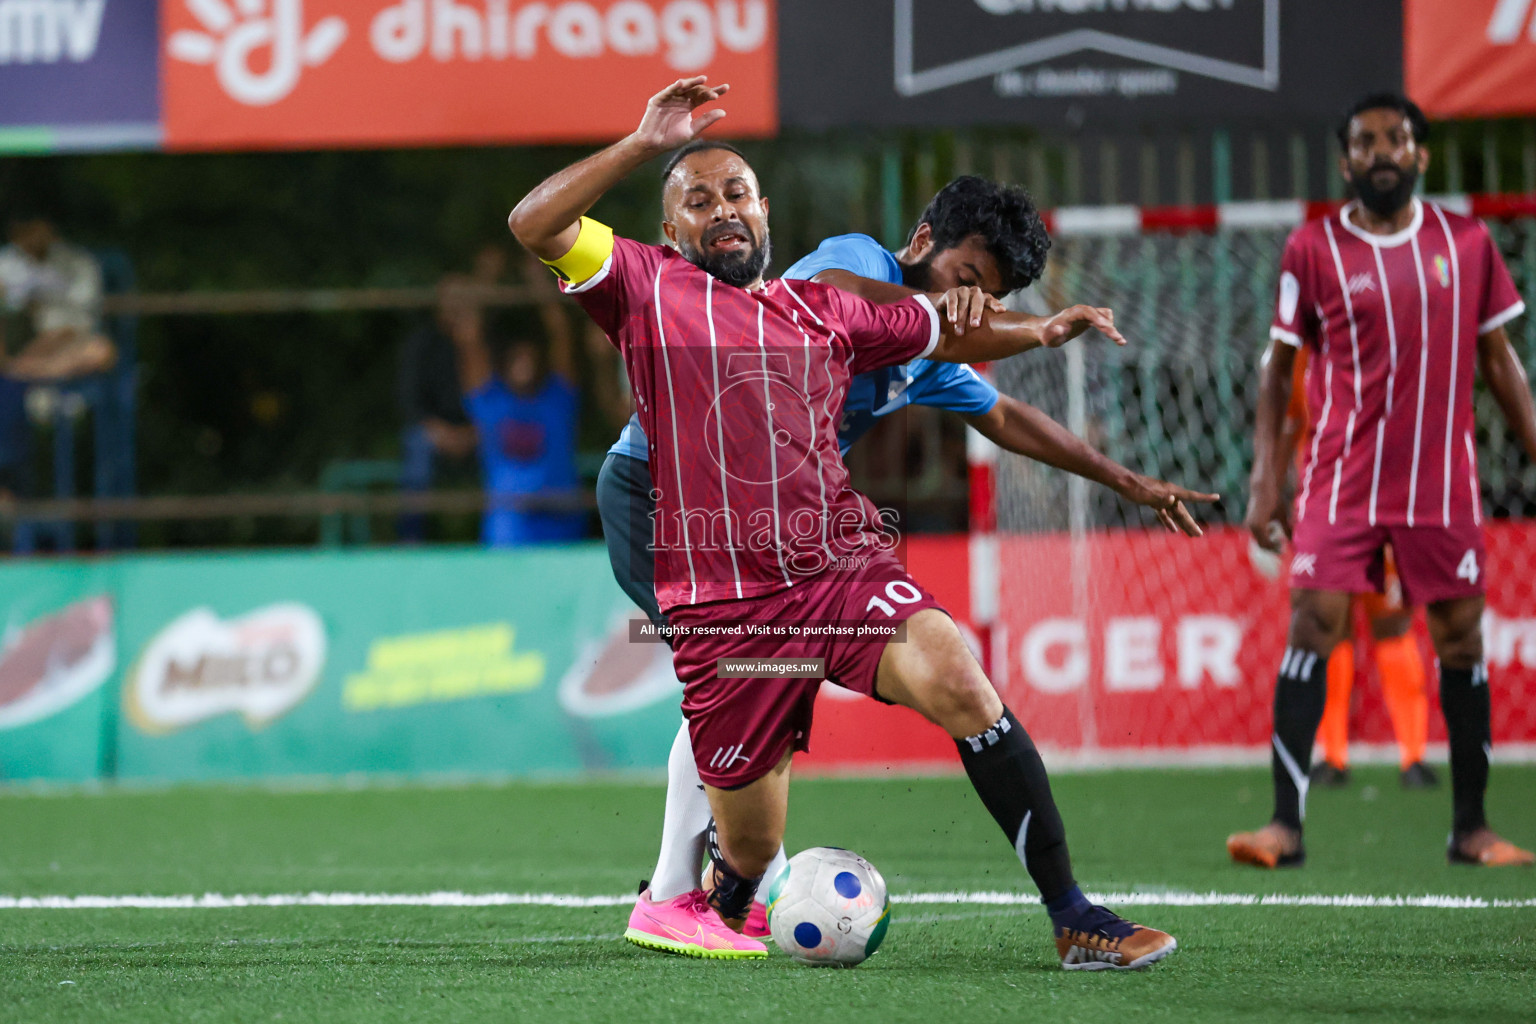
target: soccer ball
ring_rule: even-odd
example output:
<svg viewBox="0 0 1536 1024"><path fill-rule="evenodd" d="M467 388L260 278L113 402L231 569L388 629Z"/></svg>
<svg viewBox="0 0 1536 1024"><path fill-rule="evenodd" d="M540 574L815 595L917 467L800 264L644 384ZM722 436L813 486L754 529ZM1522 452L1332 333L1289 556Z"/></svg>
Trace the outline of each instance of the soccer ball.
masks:
<svg viewBox="0 0 1536 1024"><path fill-rule="evenodd" d="M877 869L862 857L842 848L816 847L797 853L771 883L768 899L768 922L776 944L798 962L813 966L853 967L875 953L884 939L889 922L889 902L885 882Z"/></svg>

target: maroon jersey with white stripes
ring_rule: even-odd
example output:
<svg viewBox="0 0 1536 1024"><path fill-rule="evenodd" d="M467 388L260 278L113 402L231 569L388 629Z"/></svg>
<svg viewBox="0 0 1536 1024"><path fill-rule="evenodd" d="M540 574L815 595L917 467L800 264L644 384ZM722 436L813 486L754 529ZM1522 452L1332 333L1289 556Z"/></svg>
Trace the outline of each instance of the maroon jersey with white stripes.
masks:
<svg viewBox="0 0 1536 1024"><path fill-rule="evenodd" d="M611 257L593 278L567 289L623 354L648 444L656 505L653 521L657 596L661 608L770 594L831 569L857 565L859 556L895 543L873 504L852 488L839 452L837 429L850 376L930 354L939 339L938 314L924 296L883 306L814 282L777 280L751 291L723 284L670 249L616 237Z"/></svg>
<svg viewBox="0 0 1536 1024"><path fill-rule="evenodd" d="M1305 224L1286 243L1272 339L1314 351L1306 385L1312 437L1302 459L1296 518L1389 525L1447 526L1481 521L1472 400L1478 337L1523 313L1524 305L1486 227L1479 221L1415 199L1412 224L1393 236L1372 235L1351 222L1352 203L1335 216Z"/></svg>

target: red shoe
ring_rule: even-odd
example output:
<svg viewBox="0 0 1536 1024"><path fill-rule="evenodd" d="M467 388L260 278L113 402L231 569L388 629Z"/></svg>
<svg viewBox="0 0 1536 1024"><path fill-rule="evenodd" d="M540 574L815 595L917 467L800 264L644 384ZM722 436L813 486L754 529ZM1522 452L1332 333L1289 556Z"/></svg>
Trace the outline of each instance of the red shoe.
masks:
<svg viewBox="0 0 1536 1024"><path fill-rule="evenodd" d="M754 901L744 926L742 935L762 941L771 941L771 931L769 927L767 916L767 909L764 903Z"/></svg>

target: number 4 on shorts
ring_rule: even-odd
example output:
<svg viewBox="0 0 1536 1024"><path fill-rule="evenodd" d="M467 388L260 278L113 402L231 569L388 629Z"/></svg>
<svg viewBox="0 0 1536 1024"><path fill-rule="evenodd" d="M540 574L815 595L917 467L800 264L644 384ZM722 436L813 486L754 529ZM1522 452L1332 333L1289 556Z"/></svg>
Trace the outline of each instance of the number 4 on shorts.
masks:
<svg viewBox="0 0 1536 1024"><path fill-rule="evenodd" d="M1471 585L1476 585L1479 575L1479 571L1475 549L1468 549L1461 560L1456 571L1456 577L1467 580Z"/></svg>

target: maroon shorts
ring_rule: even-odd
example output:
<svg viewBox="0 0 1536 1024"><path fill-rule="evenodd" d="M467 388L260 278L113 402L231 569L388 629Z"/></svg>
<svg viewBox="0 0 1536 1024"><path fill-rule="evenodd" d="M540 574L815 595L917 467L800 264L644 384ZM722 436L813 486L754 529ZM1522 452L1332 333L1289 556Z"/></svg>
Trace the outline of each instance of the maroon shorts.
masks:
<svg viewBox="0 0 1536 1024"><path fill-rule="evenodd" d="M852 691L873 697L878 666L888 637L856 635L858 625L901 623L921 609L943 607L910 577L894 554L880 553L858 570L802 579L791 588L761 597L672 608L668 618L674 628L674 668L684 687L683 706L701 780L720 789L744 786L771 771L789 749L806 750L819 679L766 677L720 678L716 671L721 658L823 659L827 679ZM719 632L739 626L768 626L771 636ZM799 635L783 635L787 626L799 627Z"/></svg>
<svg viewBox="0 0 1536 1024"><path fill-rule="evenodd" d="M1291 588L1356 593L1382 593L1387 585L1386 550L1389 544L1402 589L1402 602L1407 607L1447 600L1482 595L1486 590L1484 575L1486 552L1481 526L1470 523L1448 527L1436 526L1370 525L1366 523L1327 523L1323 517L1306 517L1297 525L1293 540L1290 579Z"/></svg>

